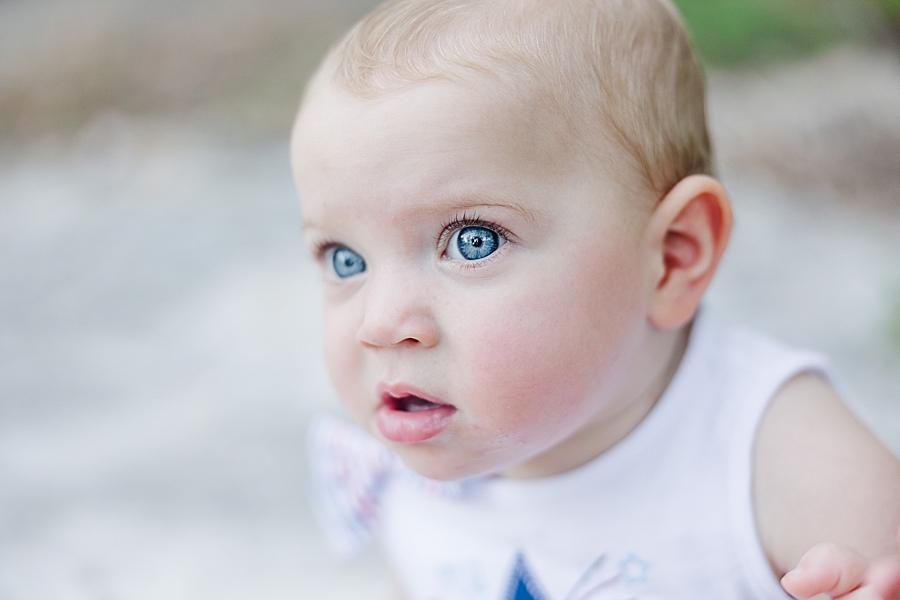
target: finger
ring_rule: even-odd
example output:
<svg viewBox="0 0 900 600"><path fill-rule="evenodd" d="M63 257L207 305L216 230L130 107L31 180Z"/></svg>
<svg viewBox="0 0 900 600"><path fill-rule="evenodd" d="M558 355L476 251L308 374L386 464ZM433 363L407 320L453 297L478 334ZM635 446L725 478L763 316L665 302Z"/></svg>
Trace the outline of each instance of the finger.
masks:
<svg viewBox="0 0 900 600"><path fill-rule="evenodd" d="M782 588L796 598L810 598L818 594L826 593L836 597L849 593L861 585L868 566L864 558L858 553L849 548L832 543L823 543L815 546L802 557L797 567L785 575L781 580Z"/></svg>
<svg viewBox="0 0 900 600"><path fill-rule="evenodd" d="M875 561L869 568L865 576L866 587L871 587L875 589L882 600L900 600L900 555L895 555L897 554L883 557Z"/></svg>
<svg viewBox="0 0 900 600"><path fill-rule="evenodd" d="M877 591L871 585L866 585L847 594L839 596L834 596L834 600L883 600Z"/></svg>

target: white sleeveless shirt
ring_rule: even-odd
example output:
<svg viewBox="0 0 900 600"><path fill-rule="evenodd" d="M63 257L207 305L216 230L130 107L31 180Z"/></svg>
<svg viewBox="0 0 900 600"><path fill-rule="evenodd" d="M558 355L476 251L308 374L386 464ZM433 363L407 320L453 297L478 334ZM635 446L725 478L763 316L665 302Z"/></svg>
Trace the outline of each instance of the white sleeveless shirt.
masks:
<svg viewBox="0 0 900 600"><path fill-rule="evenodd" d="M672 382L651 412L624 440L588 464L561 475L527 481L488 477L447 484L429 481L414 474L383 446L355 426L329 419L316 422L311 437L315 504L334 548L345 555L354 552L373 531L409 600L686 600L789 599L772 573L757 536L751 494L753 446L759 422L771 398L792 376L810 371L830 380L826 363L822 356L789 348L743 329L721 327L705 312L696 318L687 350Z"/></svg>

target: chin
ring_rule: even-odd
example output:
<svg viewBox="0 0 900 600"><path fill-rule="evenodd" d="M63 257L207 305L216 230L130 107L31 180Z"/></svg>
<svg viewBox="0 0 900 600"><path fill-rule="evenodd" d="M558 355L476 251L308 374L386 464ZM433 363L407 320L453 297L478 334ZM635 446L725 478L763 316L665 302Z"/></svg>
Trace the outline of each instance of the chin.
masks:
<svg viewBox="0 0 900 600"><path fill-rule="evenodd" d="M446 449L439 448L411 447L399 447L395 444L388 443L389 447L396 453L406 466L425 478L444 482L455 481L488 474L499 471L500 469L491 469L477 461L458 459L448 456Z"/></svg>

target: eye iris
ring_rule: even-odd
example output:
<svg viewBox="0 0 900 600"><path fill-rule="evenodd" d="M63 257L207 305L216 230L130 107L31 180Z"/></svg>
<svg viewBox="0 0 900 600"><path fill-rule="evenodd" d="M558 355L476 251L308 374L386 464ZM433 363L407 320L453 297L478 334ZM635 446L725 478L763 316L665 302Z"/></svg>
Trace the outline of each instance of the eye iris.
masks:
<svg viewBox="0 0 900 600"><path fill-rule="evenodd" d="M333 253L332 263L336 274L342 278L349 277L364 271L366 267L365 262L361 256L355 252L347 248L339 248Z"/></svg>
<svg viewBox="0 0 900 600"><path fill-rule="evenodd" d="M484 258L493 253L499 246L499 238L498 234L484 227L467 227L460 231L458 238L457 245L460 254L467 260L476 260Z"/></svg>

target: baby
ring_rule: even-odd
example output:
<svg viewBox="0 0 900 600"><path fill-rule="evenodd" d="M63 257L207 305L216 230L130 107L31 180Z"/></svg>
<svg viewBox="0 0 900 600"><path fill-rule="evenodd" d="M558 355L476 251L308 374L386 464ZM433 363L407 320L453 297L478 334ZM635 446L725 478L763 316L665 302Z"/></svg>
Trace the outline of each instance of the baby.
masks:
<svg viewBox="0 0 900 600"><path fill-rule="evenodd" d="M370 14L332 50L309 86L292 135L292 161L303 209L306 238L324 273L325 353L337 393L360 427L324 420L313 433L317 495L333 541L347 552L373 530L408 600L740 599L805 598L821 593L848 599L900 599L900 560L894 537L900 523L900 464L840 403L824 360L739 329L724 327L699 305L727 245L733 217L727 194L713 176L705 115L703 76L680 18L667 0L393 0Z"/></svg>

